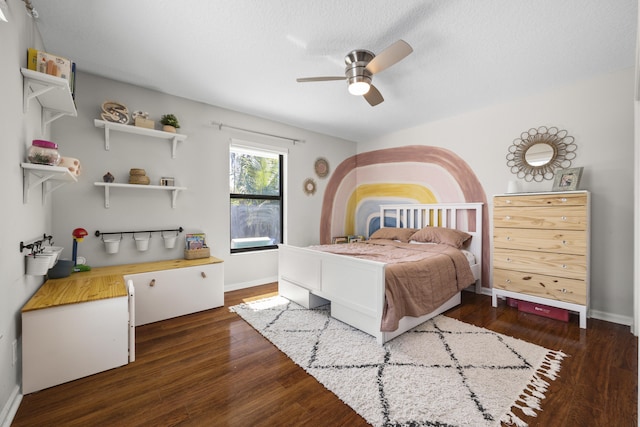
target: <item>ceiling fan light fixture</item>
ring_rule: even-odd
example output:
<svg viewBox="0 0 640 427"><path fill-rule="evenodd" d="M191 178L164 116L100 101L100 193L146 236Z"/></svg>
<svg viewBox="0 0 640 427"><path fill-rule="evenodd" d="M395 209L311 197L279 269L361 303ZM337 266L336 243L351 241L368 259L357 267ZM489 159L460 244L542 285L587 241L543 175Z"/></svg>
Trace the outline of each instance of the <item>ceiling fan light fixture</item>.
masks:
<svg viewBox="0 0 640 427"><path fill-rule="evenodd" d="M349 85L349 92L352 94L357 96L367 94L370 88L370 85L366 82L354 82Z"/></svg>
<svg viewBox="0 0 640 427"><path fill-rule="evenodd" d="M371 83L371 79L366 76L353 76L348 79L349 86L348 87L349 92L353 95L360 96L365 94L369 92Z"/></svg>

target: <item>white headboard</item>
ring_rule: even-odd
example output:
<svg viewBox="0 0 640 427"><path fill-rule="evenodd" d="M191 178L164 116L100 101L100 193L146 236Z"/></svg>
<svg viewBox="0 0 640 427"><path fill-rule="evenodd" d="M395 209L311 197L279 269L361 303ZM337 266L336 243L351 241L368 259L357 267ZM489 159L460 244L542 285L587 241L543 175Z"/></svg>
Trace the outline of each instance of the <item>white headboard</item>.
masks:
<svg viewBox="0 0 640 427"><path fill-rule="evenodd" d="M467 249L475 255L477 264L482 264L482 247L483 203L456 203L434 204L408 204L380 205L380 227L384 227L384 218L394 218L397 228L421 228L427 226L436 226L457 229L469 233L472 237Z"/></svg>

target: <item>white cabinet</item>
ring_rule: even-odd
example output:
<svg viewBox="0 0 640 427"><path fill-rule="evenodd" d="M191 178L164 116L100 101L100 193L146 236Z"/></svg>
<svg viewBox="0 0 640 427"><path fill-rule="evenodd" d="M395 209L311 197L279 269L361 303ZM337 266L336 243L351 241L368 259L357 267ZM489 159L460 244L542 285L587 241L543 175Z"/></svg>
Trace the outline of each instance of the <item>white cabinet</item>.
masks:
<svg viewBox="0 0 640 427"><path fill-rule="evenodd" d="M125 275L125 279L133 281L136 297L135 302L136 326L213 308L224 306L224 276L223 263L215 263L190 267L155 271L135 274Z"/></svg>
<svg viewBox="0 0 640 427"><path fill-rule="evenodd" d="M26 394L127 364L129 360L129 298L125 296L78 303L60 305L22 312L22 361L23 376L22 393Z"/></svg>

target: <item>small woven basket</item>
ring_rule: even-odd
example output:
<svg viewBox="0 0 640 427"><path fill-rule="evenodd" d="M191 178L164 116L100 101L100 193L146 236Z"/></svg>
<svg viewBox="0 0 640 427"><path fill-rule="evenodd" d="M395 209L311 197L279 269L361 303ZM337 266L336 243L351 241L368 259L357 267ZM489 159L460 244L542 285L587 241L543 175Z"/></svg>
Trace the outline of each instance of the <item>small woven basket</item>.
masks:
<svg viewBox="0 0 640 427"><path fill-rule="evenodd" d="M206 258L210 257L210 249L207 247L203 248L197 249L185 249L184 252L184 258L188 260L193 259Z"/></svg>

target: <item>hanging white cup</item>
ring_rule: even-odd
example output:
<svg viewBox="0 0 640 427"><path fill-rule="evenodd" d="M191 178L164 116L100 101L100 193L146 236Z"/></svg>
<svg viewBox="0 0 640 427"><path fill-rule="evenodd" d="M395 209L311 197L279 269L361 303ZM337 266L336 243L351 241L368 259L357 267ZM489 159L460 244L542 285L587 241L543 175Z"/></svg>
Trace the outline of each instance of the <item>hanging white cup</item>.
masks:
<svg viewBox="0 0 640 427"><path fill-rule="evenodd" d="M105 249L108 254L114 254L118 253L120 244L122 238L121 236L117 238L102 239L105 245Z"/></svg>
<svg viewBox="0 0 640 427"><path fill-rule="evenodd" d="M164 243L164 247L168 249L170 249L174 248L177 240L178 234L172 235L165 235L163 231L162 236Z"/></svg>
<svg viewBox="0 0 640 427"><path fill-rule="evenodd" d="M140 251L144 251L148 250L149 242L151 235L147 236L137 236L134 234L133 238L134 238L137 250Z"/></svg>

